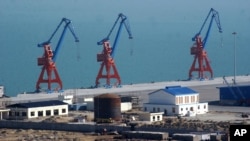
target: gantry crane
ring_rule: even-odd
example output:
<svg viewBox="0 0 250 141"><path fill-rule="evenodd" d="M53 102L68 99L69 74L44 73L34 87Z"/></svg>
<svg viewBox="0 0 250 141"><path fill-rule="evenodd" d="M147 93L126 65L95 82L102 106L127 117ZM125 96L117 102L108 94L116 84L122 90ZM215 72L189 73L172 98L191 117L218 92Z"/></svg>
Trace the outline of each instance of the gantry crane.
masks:
<svg viewBox="0 0 250 141"><path fill-rule="evenodd" d="M56 29L52 34L49 39L49 40L42 43L38 44L38 47L43 47L44 49L44 53L42 57L38 58L38 66L42 66L42 70L36 84L36 91L40 91L41 87L40 86L41 83L47 83L48 87L48 91L52 91L52 84L54 83L58 85L59 86L54 89L57 90L62 90L63 86L58 72L55 64L57 56L62 44L65 34L68 28L70 30L72 34L75 39L75 42L79 42L79 40L74 31L73 26L70 25L72 24L71 20L70 20L66 18L62 18L61 22L59 24ZM59 29L64 22L65 24L63 30L56 47L54 51L52 49L50 44L52 39ZM46 75L45 73L46 71Z"/></svg>
<svg viewBox="0 0 250 141"><path fill-rule="evenodd" d="M191 48L191 55L194 55L194 60L189 71L189 79L192 79L193 77L192 73L195 71L198 72L198 79L202 80L205 78L204 73L205 72L209 72L210 74L210 79L214 78L213 77L213 73L209 60L207 56L207 52L205 50L206 45L212 25L214 19L216 23L220 33L222 33L222 29L220 24L219 13L215 10L212 8L211 8L200 30L192 39L195 42ZM210 15L211 15L210 23L209 23L207 31L203 40L202 39L201 35L200 35ZM196 68L196 64L198 65Z"/></svg>
<svg viewBox="0 0 250 141"><path fill-rule="evenodd" d="M102 53L98 54L97 55L97 60L98 62L102 62L101 65L100 69L96 78L96 87L98 87L100 83L99 80L100 79L106 79L106 82L105 87L110 88L111 86L110 82L112 78L113 79L116 79L117 81L115 84L115 85L120 86L121 82L121 80L115 65L114 58L115 51L117 47L117 43L119 39L120 35L123 25L124 25L129 35L129 39L131 39L133 38L131 33L130 28L127 17L121 13L120 13L117 18L109 33L105 38L98 42L96 43L99 45L103 45L103 49ZM115 37L114 43L112 47L111 46L109 42L109 38L114 29L117 24L117 22L121 19L120 24ZM106 74L103 74L104 68L105 67Z"/></svg>

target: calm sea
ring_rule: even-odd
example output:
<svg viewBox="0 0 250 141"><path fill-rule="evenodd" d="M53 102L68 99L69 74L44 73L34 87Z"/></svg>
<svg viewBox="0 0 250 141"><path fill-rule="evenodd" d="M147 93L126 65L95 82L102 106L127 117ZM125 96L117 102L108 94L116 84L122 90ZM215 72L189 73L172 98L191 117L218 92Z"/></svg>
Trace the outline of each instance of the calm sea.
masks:
<svg viewBox="0 0 250 141"><path fill-rule="evenodd" d="M0 45L1 49L0 54L0 84L5 86L7 96L14 96L18 93L34 91L36 82L41 71L41 67L37 66L37 58L43 56L43 48L38 48L37 44L48 40L51 35L63 17L72 20L75 31L80 40L80 43L75 43L72 34L67 31L57 58L56 65L64 85L64 89L94 86L97 73L100 67L100 63L96 61L96 54L102 52L102 46L99 46L95 43L107 36L119 13L122 13L128 17L133 37L133 39L129 40L125 27L122 31L121 36L115 51L115 62L122 80L122 84L141 83L156 81L184 80L188 78L188 72L194 58L190 54L190 48L193 43L191 39L199 30L207 15L210 9L213 8L219 12L220 20L223 31L222 35L214 22L207 43L206 48L214 73L214 77L224 76L232 76L234 73L234 54L236 55L236 75L244 75L250 73L250 50L249 46L250 36L250 0L202 0L189 0L191 1L179 0L174 1L166 0L128 0L124 1L112 0L42 0L0 0ZM57 36L52 41L52 48L56 46L62 29L57 32ZM117 32L114 31L110 39L111 45ZM231 32L237 32L235 40ZM202 35L206 33L207 28L204 28ZM237 50L234 52L234 46Z"/></svg>

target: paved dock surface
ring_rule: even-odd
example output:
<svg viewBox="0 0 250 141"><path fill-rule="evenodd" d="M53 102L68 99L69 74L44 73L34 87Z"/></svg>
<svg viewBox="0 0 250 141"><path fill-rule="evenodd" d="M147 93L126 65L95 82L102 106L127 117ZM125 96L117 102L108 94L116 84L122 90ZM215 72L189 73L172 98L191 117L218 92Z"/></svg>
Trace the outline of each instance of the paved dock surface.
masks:
<svg viewBox="0 0 250 141"><path fill-rule="evenodd" d="M165 82L145 83L141 84L125 85L121 86L123 87L115 88L108 88L110 89L105 88L81 89L73 89L63 90L65 91L61 94L72 94L77 97L93 97L97 95L108 93L112 93L122 95L134 95L139 96L140 99L141 97L141 102L147 102L147 98L149 93L159 89L163 89L167 86L176 86L176 85L188 87L196 91L200 94L200 102L204 102L217 101L219 100L219 91L218 87L220 87L227 86L222 77L221 77L211 80L207 80L199 81L201 80L181 81L171 81ZM33 93L31 94L27 93L23 94L19 94L15 97L11 97L11 101L14 103L20 102L21 101L25 102L29 101L48 100L57 99L58 97L61 93L57 92L51 93L49 94L45 92L41 93ZM237 76L237 85L250 85L250 76ZM228 82L234 78L232 77L227 77Z"/></svg>

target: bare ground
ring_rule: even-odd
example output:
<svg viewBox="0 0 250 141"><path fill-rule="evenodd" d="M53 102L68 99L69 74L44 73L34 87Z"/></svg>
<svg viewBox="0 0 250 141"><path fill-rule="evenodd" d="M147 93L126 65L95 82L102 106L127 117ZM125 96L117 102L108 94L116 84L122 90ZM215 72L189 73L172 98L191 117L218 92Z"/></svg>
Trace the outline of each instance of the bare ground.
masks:
<svg viewBox="0 0 250 141"><path fill-rule="evenodd" d="M112 135L104 135L90 134L75 132L58 131L42 130L36 130L28 129L30 130L14 129L0 129L0 140L3 141L88 141L101 140L105 141L112 140L114 136Z"/></svg>

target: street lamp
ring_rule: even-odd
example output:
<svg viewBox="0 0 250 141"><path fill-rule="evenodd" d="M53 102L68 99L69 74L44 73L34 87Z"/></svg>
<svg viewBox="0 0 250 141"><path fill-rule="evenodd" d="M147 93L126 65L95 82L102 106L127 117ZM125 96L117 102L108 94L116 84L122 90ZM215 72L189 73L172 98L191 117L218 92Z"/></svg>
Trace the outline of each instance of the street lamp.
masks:
<svg viewBox="0 0 250 141"><path fill-rule="evenodd" d="M234 36L234 78L233 83L235 86L236 82L236 34L238 33L234 32L232 33Z"/></svg>

